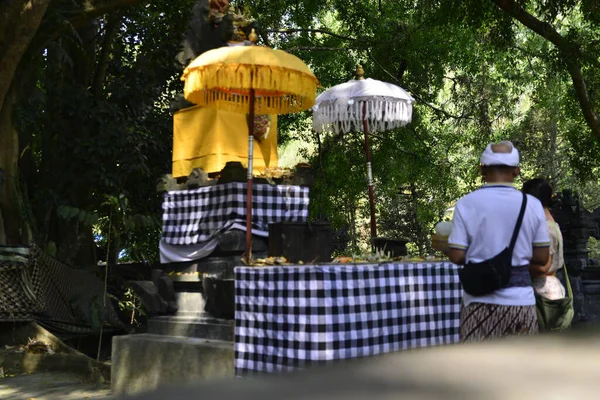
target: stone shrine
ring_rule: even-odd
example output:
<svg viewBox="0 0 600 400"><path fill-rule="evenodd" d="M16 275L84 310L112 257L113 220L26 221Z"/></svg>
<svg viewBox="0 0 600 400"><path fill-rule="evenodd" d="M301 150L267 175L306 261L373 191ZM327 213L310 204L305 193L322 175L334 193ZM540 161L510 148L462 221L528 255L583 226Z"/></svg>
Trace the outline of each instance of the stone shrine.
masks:
<svg viewBox="0 0 600 400"><path fill-rule="evenodd" d="M600 322L600 267L597 260L589 259L588 241L590 237L600 239L600 208L590 212L583 208L578 193L570 190L565 190L557 196L558 202L551 210L552 215L560 226L564 241L563 245L564 257L573 291L575 315L574 324L585 322ZM564 285L564 273L559 270L559 275Z"/></svg>
<svg viewBox="0 0 600 400"><path fill-rule="evenodd" d="M158 387L234 376L233 337L234 332L233 311L233 266L239 262L244 245L244 232L231 231L219 236L216 250L200 261L161 264L152 274L152 280L133 282L133 288L149 314L148 331L144 334L120 336L113 339L112 360L112 389L115 394L130 394L154 389ZM232 40L248 32L251 23L230 8L227 0L198 0L193 7L189 28L181 45L181 51L176 58L183 69L193 59L205 51L227 45ZM183 179L173 179L173 175L166 175L159 180L157 187L158 192L190 189L219 183L199 169L194 169L189 176ZM192 105L180 95L170 104L172 112L188 108ZM256 254L266 250L266 244L259 240L254 240Z"/></svg>
<svg viewBox="0 0 600 400"><path fill-rule="evenodd" d="M114 337L113 342L112 365L112 389L115 394L130 394L166 386L234 376L234 267L240 265L246 249L245 214L239 206L246 198L243 186L247 181L246 169L242 163L247 159L247 123L254 123L254 170L261 174L253 179L264 201L254 201L253 206L261 209L256 213L259 229L253 230L251 256L255 259L268 257L268 224L288 219L305 223L308 213L308 188L314 179L310 166L299 165L293 172L277 168L277 116L256 115L251 122L242 114L227 114L223 111L195 106L179 96L172 103L174 134L172 173L161 178L157 184L157 191L163 194L163 233L160 244L161 264L154 266L151 279L131 283L148 314L147 333ZM260 34L259 26L241 9L231 10L227 0L198 0L193 8L190 25L177 60L183 69L194 59L208 50L228 46L246 46L255 44Z"/></svg>

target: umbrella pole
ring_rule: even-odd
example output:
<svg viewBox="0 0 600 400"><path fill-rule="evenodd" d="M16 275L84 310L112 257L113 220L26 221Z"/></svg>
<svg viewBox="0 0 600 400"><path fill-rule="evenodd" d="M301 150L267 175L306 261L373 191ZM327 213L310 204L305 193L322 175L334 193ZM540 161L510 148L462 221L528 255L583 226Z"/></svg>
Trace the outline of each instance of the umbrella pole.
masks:
<svg viewBox="0 0 600 400"><path fill-rule="evenodd" d="M247 174L247 193L246 226L246 260L247 264L250 264L252 256L252 189L253 179L252 175L253 165L254 126L254 115L255 91L254 89L250 89L248 127L249 132L248 141L248 151Z"/></svg>
<svg viewBox="0 0 600 400"><path fill-rule="evenodd" d="M369 131L368 124L366 118L366 102L363 102L363 118L362 120L363 124L363 128L365 139L365 147L367 163L367 177L368 191L370 207L370 219L371 241L371 245L374 246L374 240L377 236L376 220L375 209L375 203L373 183L371 160L371 156L369 140Z"/></svg>

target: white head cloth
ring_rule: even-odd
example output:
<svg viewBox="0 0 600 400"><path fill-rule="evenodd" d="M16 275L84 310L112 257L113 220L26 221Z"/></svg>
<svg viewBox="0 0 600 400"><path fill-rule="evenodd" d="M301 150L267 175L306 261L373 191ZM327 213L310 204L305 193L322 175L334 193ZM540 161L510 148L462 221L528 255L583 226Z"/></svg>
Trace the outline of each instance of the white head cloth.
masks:
<svg viewBox="0 0 600 400"><path fill-rule="evenodd" d="M488 144L486 148L483 152L481 156L481 164L485 166L502 165L517 167L520 160L518 151L510 141L503 141L496 144L500 145L501 144L506 146L512 150L508 153L502 152L494 152L492 149L493 143Z"/></svg>

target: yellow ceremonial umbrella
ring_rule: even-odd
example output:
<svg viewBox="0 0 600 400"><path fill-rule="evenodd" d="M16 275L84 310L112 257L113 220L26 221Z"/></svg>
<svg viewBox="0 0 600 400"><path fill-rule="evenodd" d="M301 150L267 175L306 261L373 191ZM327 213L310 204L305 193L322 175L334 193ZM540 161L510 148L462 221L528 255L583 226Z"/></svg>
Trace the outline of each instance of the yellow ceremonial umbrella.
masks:
<svg viewBox="0 0 600 400"><path fill-rule="evenodd" d="M252 172L254 129L254 114L284 114L309 109L314 105L318 80L302 60L286 52L265 47L252 45L246 46L223 47L205 52L190 63L183 73L184 87L184 95L187 100L198 105L240 113L247 113L249 117L247 192L246 240L246 259L250 262L252 239Z"/></svg>

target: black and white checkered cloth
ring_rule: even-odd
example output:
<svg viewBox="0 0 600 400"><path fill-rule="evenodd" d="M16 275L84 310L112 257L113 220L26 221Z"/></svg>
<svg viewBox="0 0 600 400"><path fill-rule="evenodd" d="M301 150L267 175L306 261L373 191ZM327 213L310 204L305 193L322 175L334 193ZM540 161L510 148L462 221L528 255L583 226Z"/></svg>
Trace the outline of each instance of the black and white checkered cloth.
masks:
<svg viewBox="0 0 600 400"><path fill-rule="evenodd" d="M172 245L188 245L202 243L233 227L245 230L246 216L246 199L247 183L230 183L188 190L172 191L165 194L163 202L163 226L162 235L165 242ZM279 222L306 222L308 214L309 192L308 187L259 184L253 184L253 197L252 201L253 213L252 221L253 233L264 236L268 235L268 224Z"/></svg>
<svg viewBox="0 0 600 400"><path fill-rule="evenodd" d="M236 312L235 345L235 367L237 376L290 371L311 365L420 347L455 343L459 341L460 310L462 298L462 290L458 277L458 267L448 262L420 263L402 263L276 267L235 267Z"/></svg>

